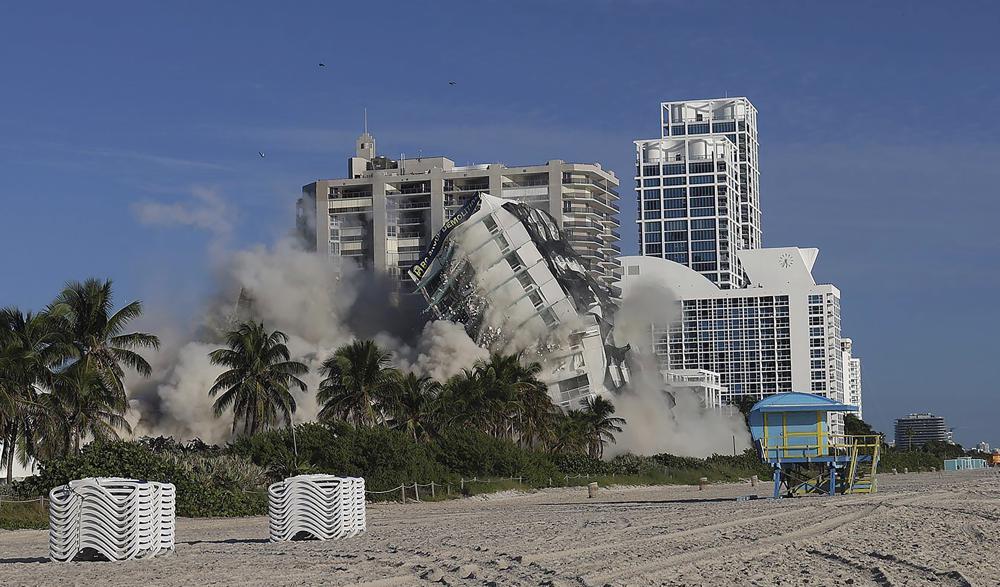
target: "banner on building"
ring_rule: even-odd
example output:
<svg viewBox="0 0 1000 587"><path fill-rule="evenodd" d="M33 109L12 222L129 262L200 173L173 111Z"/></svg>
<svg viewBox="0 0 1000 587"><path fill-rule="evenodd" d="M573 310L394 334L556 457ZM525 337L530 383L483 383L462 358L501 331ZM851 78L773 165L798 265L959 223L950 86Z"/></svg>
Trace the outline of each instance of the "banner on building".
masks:
<svg viewBox="0 0 1000 587"><path fill-rule="evenodd" d="M408 274L414 282L419 282L440 252L446 238L455 228L479 210L482 201L478 193L473 196L449 219L445 222L441 229L433 238L427 251L418 262L410 267Z"/></svg>

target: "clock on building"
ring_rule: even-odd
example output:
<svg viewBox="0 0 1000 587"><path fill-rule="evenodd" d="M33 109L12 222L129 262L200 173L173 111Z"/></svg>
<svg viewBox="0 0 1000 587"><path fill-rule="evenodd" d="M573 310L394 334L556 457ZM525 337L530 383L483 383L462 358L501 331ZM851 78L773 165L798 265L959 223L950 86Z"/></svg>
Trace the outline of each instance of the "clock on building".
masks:
<svg viewBox="0 0 1000 587"><path fill-rule="evenodd" d="M787 253L784 253L779 256L778 262L780 267L785 268L789 268L793 263L793 258L791 254Z"/></svg>

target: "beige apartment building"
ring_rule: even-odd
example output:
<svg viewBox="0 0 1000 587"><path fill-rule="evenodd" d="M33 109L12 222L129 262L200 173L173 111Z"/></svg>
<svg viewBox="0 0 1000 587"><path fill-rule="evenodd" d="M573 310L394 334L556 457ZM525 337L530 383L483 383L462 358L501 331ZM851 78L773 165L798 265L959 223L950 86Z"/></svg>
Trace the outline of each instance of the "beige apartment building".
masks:
<svg viewBox="0 0 1000 587"><path fill-rule="evenodd" d="M297 210L299 231L320 252L332 258L350 259L361 267L396 275L403 290L413 289L406 270L421 257L447 219L472 196L481 192L525 203L550 213L593 275L612 290L622 277L617 258L620 253L618 177L597 163L585 164L552 160L540 165L510 166L500 163L460 166L447 157L423 157L394 160L377 154L374 139L367 131L357 139L355 156L348 159L347 178L318 180L304 186Z"/></svg>

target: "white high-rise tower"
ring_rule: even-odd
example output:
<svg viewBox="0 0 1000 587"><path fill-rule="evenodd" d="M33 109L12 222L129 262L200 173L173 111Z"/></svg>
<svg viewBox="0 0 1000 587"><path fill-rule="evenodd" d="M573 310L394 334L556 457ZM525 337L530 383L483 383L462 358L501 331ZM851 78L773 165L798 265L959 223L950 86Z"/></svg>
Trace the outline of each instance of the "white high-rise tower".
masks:
<svg viewBox="0 0 1000 587"><path fill-rule="evenodd" d="M661 139L636 141L636 187L639 205L640 245L642 254L665 258L685 265L701 273L724 289L743 285L744 277L734 253L738 250L761 248L759 190L758 147L755 108L746 97L661 103Z"/></svg>

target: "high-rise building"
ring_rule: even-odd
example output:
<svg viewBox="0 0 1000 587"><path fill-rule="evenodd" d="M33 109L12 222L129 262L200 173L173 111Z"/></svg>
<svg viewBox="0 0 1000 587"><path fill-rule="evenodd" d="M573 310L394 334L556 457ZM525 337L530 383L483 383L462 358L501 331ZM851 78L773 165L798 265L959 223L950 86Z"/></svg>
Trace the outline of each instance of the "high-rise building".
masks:
<svg viewBox="0 0 1000 587"><path fill-rule="evenodd" d="M946 425L943 417L934 415L930 413L915 413L895 420L894 434L896 447L906 449L919 447L928 442L935 441L951 442L951 433Z"/></svg>
<svg viewBox="0 0 1000 587"><path fill-rule="evenodd" d="M620 269L616 258L619 254L618 178L599 164L567 163L554 159L539 165L507 166L502 163L459 166L446 157L426 157L393 159L376 154L374 137L366 132L357 139L355 156L349 159L347 178L320 180L305 185L298 206L299 231L323 254L356 262L359 266L396 275L407 290L412 287L405 271L421 257L445 222L473 196L482 192L528 204L546 212L553 217L592 275L610 288L620 277Z"/></svg>
<svg viewBox="0 0 1000 587"><path fill-rule="evenodd" d="M862 403L861 370L861 359L853 355L853 341L849 338L842 338L842 362L844 370L845 390L845 403L857 406L858 410L856 414L858 418L863 418Z"/></svg>
<svg viewBox="0 0 1000 587"><path fill-rule="evenodd" d="M982 441L977 444L977 450L984 453L989 453L990 451L990 445L988 442Z"/></svg>
<svg viewBox="0 0 1000 587"><path fill-rule="evenodd" d="M746 97L661 103L661 138L635 141L636 159L637 222L640 226L639 241L641 254L665 258L690 267L724 289L743 286L744 277L735 254L738 250L755 249L761 247L758 152L756 110Z"/></svg>
<svg viewBox="0 0 1000 587"><path fill-rule="evenodd" d="M651 327L651 343L661 367L668 370L699 369L719 373L723 402L733 404L742 396L758 399L777 392L802 391L815 393L846 404L839 289L832 285L815 283L811 272L819 250L790 247L737 251L736 256L745 271L748 282L747 288L723 289L685 265L649 256L626 256L621 259L624 271L621 287L625 304L632 294L641 295L643 287L663 299L663 313L658 324Z"/></svg>

